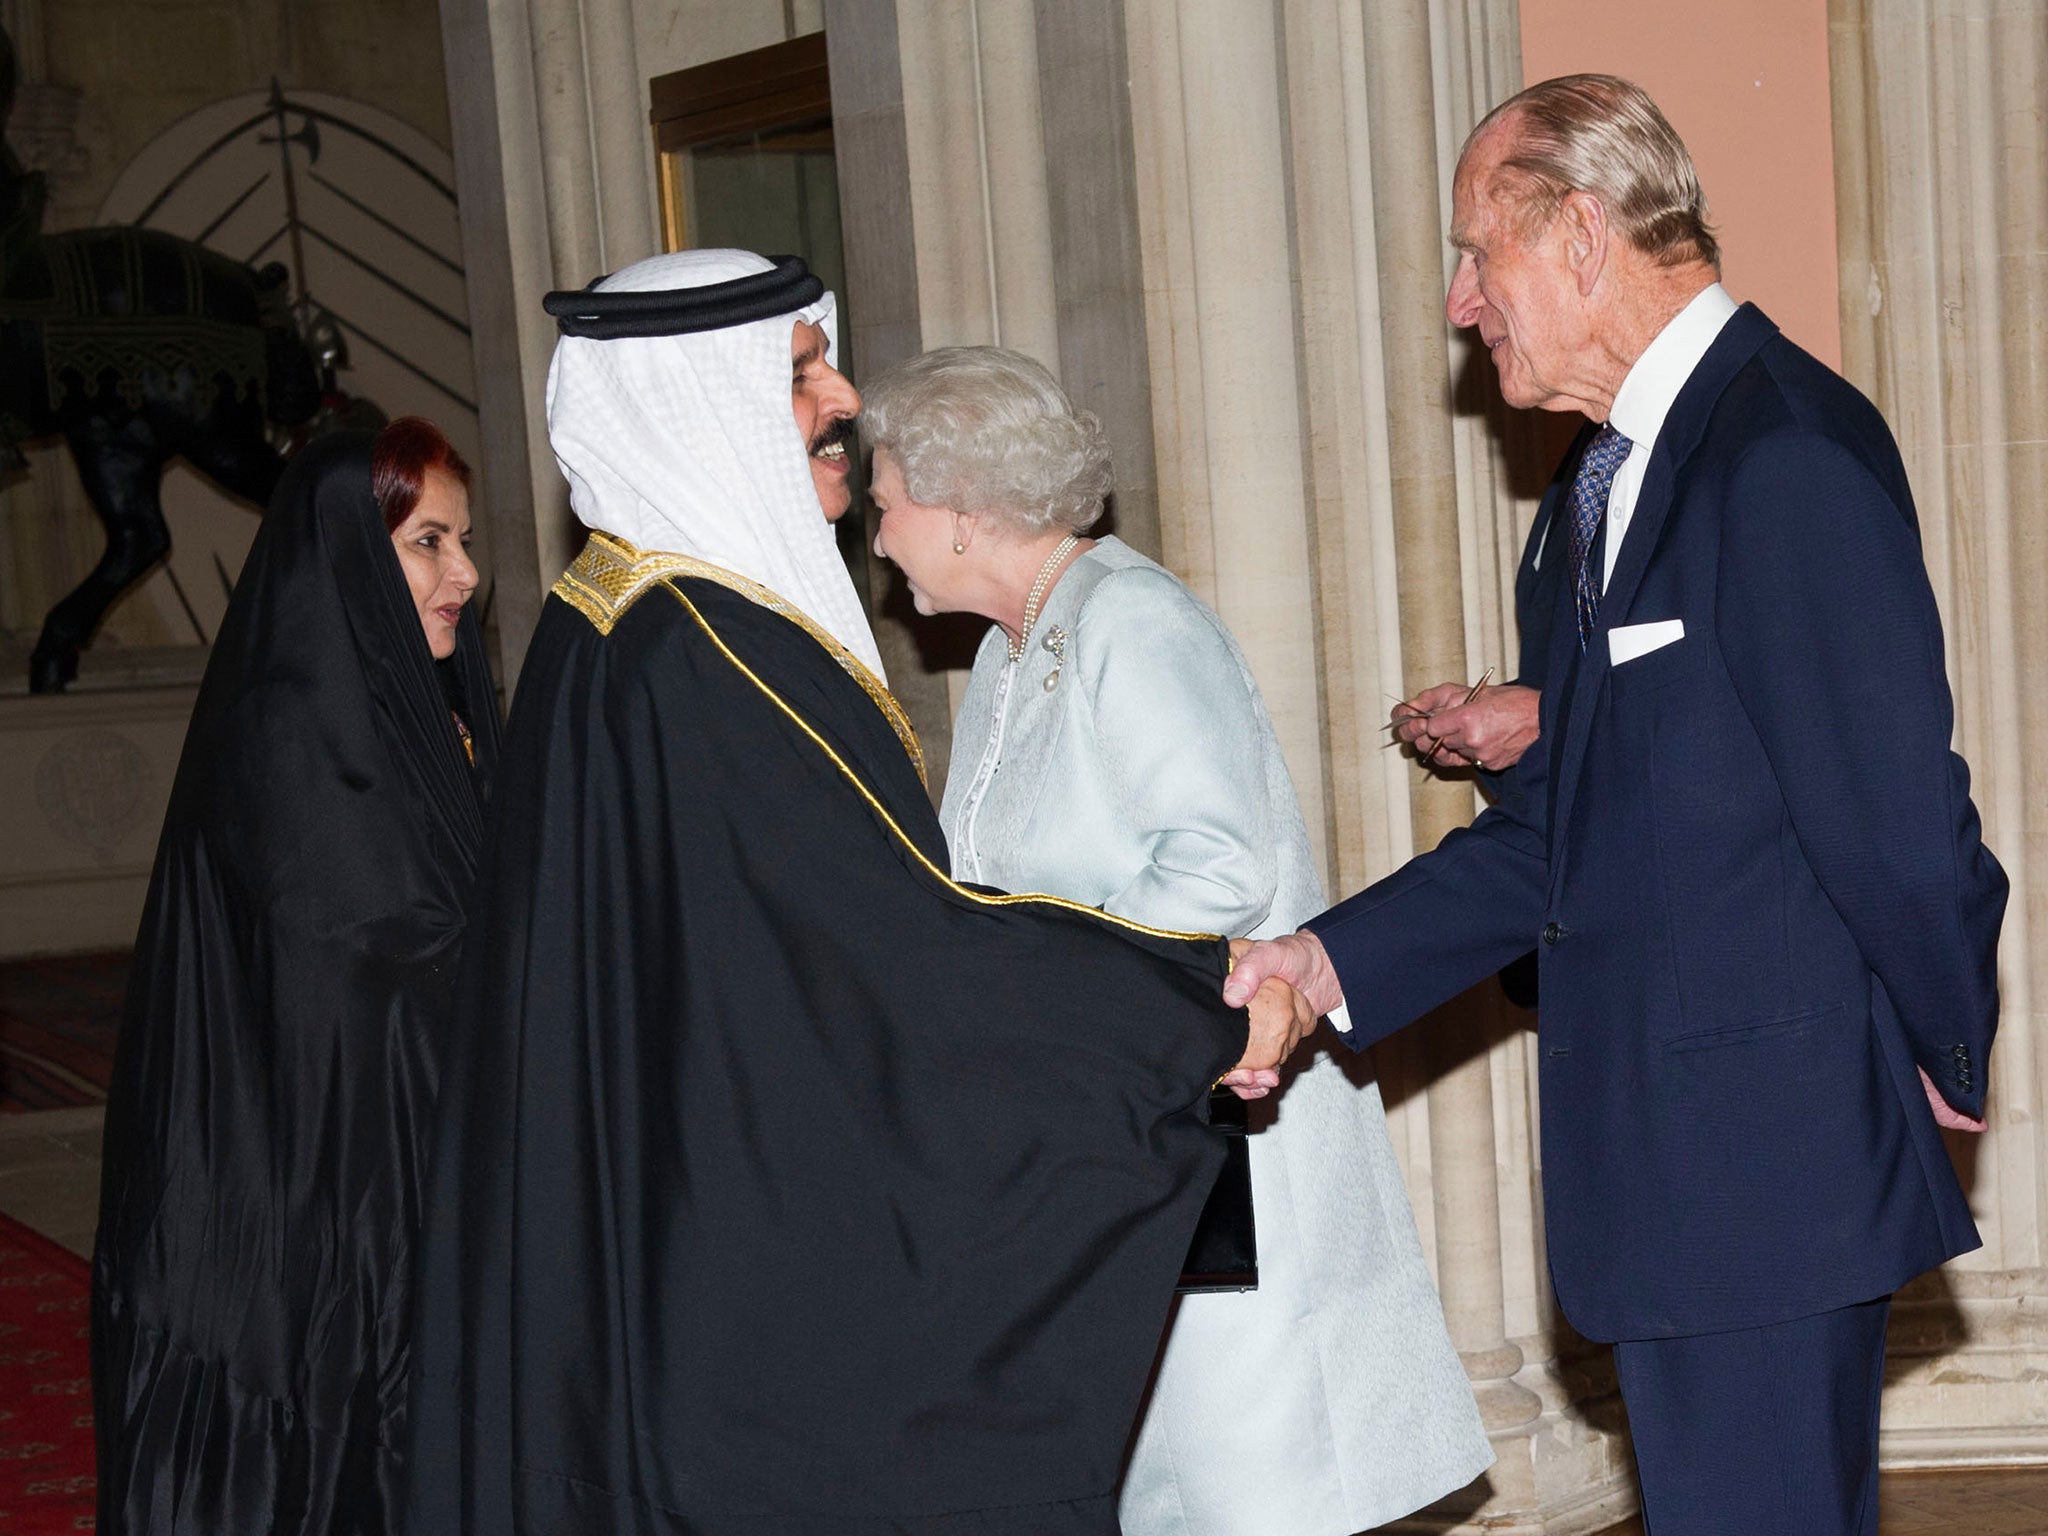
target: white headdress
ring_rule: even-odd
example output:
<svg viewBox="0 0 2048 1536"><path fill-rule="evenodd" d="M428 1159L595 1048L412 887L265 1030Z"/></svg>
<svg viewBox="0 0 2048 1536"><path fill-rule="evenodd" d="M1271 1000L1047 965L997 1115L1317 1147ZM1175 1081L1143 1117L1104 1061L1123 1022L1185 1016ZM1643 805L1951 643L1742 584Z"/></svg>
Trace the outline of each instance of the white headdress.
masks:
<svg viewBox="0 0 2048 1536"><path fill-rule="evenodd" d="M580 522L642 548L691 555L768 587L828 631L881 679L884 669L863 609L820 508L805 441L794 420L789 389L792 324L818 322L826 334L828 361L836 354L835 301L828 290L810 302L761 318L680 334L604 334L563 334L556 347L546 389L550 440ZM611 275L593 290L598 294L673 293L777 272L774 262L737 250L692 250L650 258ZM550 311L562 315L570 296L550 296Z"/></svg>

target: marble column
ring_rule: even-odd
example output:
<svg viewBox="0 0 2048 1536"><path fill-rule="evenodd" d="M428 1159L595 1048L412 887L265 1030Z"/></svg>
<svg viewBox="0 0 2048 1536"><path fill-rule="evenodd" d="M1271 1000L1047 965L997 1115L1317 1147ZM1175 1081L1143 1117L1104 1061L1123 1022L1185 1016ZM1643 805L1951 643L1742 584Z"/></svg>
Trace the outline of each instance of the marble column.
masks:
<svg viewBox="0 0 2048 1536"><path fill-rule="evenodd" d="M544 384L556 332L538 301L549 289L578 286L656 250L653 159L647 112L648 76L783 38L791 21L780 0L442 0L441 14L479 394L483 487L477 502L493 585L501 680L509 692L548 586L573 556L582 536L545 438ZM811 28L819 23L814 7L804 7Z"/></svg>
<svg viewBox="0 0 2048 1536"><path fill-rule="evenodd" d="M2001 1025L1990 1073L1989 1134L1952 1140L1985 1246L1904 1290L1895 1306L1884 1420L1884 1459L1895 1465L2038 1460L2048 1455L2048 1331L2037 1302L2048 1285L2048 1052L2041 1044L2048 952L2032 935L2048 921L2048 813L2037 790L2048 770L2048 703L2035 681L2048 661L2048 617L2036 597L2048 577L2040 493L2048 478L2048 213L2048 8L2034 0L1831 0L1829 11L1845 374L1873 397L1898 436L1916 498L1929 569L1944 619L1959 750L1970 761L1987 840L2012 881L2000 952Z"/></svg>
<svg viewBox="0 0 2048 1536"><path fill-rule="evenodd" d="M1061 380L1076 404L1100 417L1111 444L1115 474L1110 529L1132 546L1158 559L1160 542L1142 264L1139 248L1128 56L1121 10L1096 0L1035 0L1041 105Z"/></svg>
<svg viewBox="0 0 2048 1536"><path fill-rule="evenodd" d="M648 113L648 75L638 55L632 0L583 0L583 56L588 78L595 83L590 97L592 156L598 171L596 183L599 247L599 267L574 280L582 282L653 254L658 248L653 149Z"/></svg>
<svg viewBox="0 0 2048 1536"><path fill-rule="evenodd" d="M1037 44L1031 0L897 0L923 345L994 344L1020 349L1059 372L1056 298L1038 84Z"/></svg>
<svg viewBox="0 0 2048 1536"><path fill-rule="evenodd" d="M559 551L566 542L567 494L547 452L541 387L553 342L536 297L555 285L535 94L533 52L524 5L494 5L488 0L445 0L440 10L479 407L480 491L473 499L483 561L490 576L498 683L509 698L549 583L561 568Z"/></svg>
<svg viewBox="0 0 2048 1536"><path fill-rule="evenodd" d="M828 0L823 17L828 34L835 146L848 294L841 324L861 378L919 352L923 346L922 291L914 217L913 174L897 7L893 0ZM866 570L874 632L892 691L910 716L923 746L930 791L938 796L950 766L953 710L950 657L927 658L929 628L900 597L899 576L888 563L870 558ZM865 519L870 542L877 516L870 504L848 514Z"/></svg>
<svg viewBox="0 0 2048 1536"><path fill-rule="evenodd" d="M1087 0L896 0L892 36L898 42L908 209L889 208L899 227L849 236L849 254L901 244L906 224L921 347L990 343L1020 350L1046 363L1082 406L1100 415L1110 440L1116 473L1115 531L1154 555L1159 541L1142 267L1139 260L1130 112L1121 15ZM919 625L915 672L890 661L892 683L920 699L909 706L927 743L950 735L950 718L932 719L922 701L934 684L944 685L945 716L956 706L981 623ZM864 0L836 0L826 16L835 62L835 118L840 131L854 130L840 154L843 193L852 219L868 219L847 178L862 173L874 134L849 122L838 88L842 46L866 53L875 27L861 24L851 40L842 26L874 8ZM873 262L855 297L878 276Z"/></svg>
<svg viewBox="0 0 2048 1536"><path fill-rule="evenodd" d="M1270 703L1334 890L1353 891L1471 819L1477 805L1470 785L1431 776L1383 746L1388 704L1432 682L1514 670L1512 574L1535 499L1550 469L1542 433L1500 406L1490 371L1444 321L1450 176L1466 130L1489 106L1519 87L1519 34L1512 0L1125 0L1163 545L1168 563L1203 591L1239 635ZM1532 1042L1526 1023L1483 987L1375 1052L1381 1088L1451 1327L1500 1459L1485 1480L1404 1528L1574 1532L1601 1529L1634 1503L1610 1372L1559 1323L1543 1281Z"/></svg>

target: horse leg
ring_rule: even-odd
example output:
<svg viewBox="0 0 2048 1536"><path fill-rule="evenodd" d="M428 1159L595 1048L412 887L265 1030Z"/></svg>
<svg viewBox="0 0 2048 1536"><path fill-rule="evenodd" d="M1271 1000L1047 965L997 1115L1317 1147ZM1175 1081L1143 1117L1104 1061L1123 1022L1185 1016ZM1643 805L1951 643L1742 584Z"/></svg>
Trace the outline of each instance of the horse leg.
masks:
<svg viewBox="0 0 2048 1536"><path fill-rule="evenodd" d="M139 420L118 432L101 418L91 418L65 433L85 489L108 534L105 552L83 582L50 610L31 659L31 690L39 693L60 691L76 677L80 649L91 639L112 603L170 550L170 536L158 496L163 457L152 436Z"/></svg>
<svg viewBox="0 0 2048 1536"><path fill-rule="evenodd" d="M237 423L234 430L220 432L179 446L188 460L226 492L254 503L259 512L266 509L284 469L284 462L265 436L260 416L251 404L248 421Z"/></svg>

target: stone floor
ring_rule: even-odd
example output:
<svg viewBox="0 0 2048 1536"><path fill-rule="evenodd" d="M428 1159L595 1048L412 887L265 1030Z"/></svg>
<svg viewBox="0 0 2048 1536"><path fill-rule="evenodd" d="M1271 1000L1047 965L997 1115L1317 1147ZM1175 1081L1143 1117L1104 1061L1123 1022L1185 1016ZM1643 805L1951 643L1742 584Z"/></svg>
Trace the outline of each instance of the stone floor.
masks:
<svg viewBox="0 0 2048 1536"><path fill-rule="evenodd" d="M90 1253L98 1191L98 1167L103 1109L91 1108L0 1115L0 1210L83 1255ZM1883 1487L1882 1536L2048 1536L2048 1467L1931 1472L1905 1471L1885 1475ZM1641 1522L1630 1519L1604 1536L1644 1536Z"/></svg>

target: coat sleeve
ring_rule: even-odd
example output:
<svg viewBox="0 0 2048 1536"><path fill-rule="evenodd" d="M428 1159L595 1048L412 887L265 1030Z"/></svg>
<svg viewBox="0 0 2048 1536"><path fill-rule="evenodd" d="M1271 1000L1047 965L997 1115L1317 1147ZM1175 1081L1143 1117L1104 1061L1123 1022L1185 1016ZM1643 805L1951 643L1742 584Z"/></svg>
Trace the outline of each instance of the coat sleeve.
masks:
<svg viewBox="0 0 2048 1536"><path fill-rule="evenodd" d="M1134 568L1111 575L1090 596L1075 659L1105 780L1147 859L1137 874L1102 903L1107 911L1150 922L1229 935L1249 935L1267 921L1277 895L1282 834L1266 775L1265 743L1256 726L1261 707L1232 649L1213 618L1164 573Z"/></svg>
<svg viewBox="0 0 2048 1536"><path fill-rule="evenodd" d="M1543 819L1548 801L1548 752L1539 746L1528 751L1510 773L1515 791L1482 813L1470 827L1454 830L1434 849L1303 925L1321 939L1341 982L1354 1029L1343 1038L1356 1049L1369 1046L1527 953L1538 940L1547 888L1547 844Z"/></svg>
<svg viewBox="0 0 2048 1536"><path fill-rule="evenodd" d="M1917 1061L1952 1105L1975 1117L1983 1114L1987 1059L1997 1019L1996 944L2007 893L2007 879L1982 840L1965 762L1949 748L1954 724L1938 614L1901 476L1895 493L1841 444L1809 431L1784 431L1760 441L1737 465L1728 488L1716 598L1716 627L1724 664L1775 773L1791 824L1807 862L1897 1010Z"/></svg>

